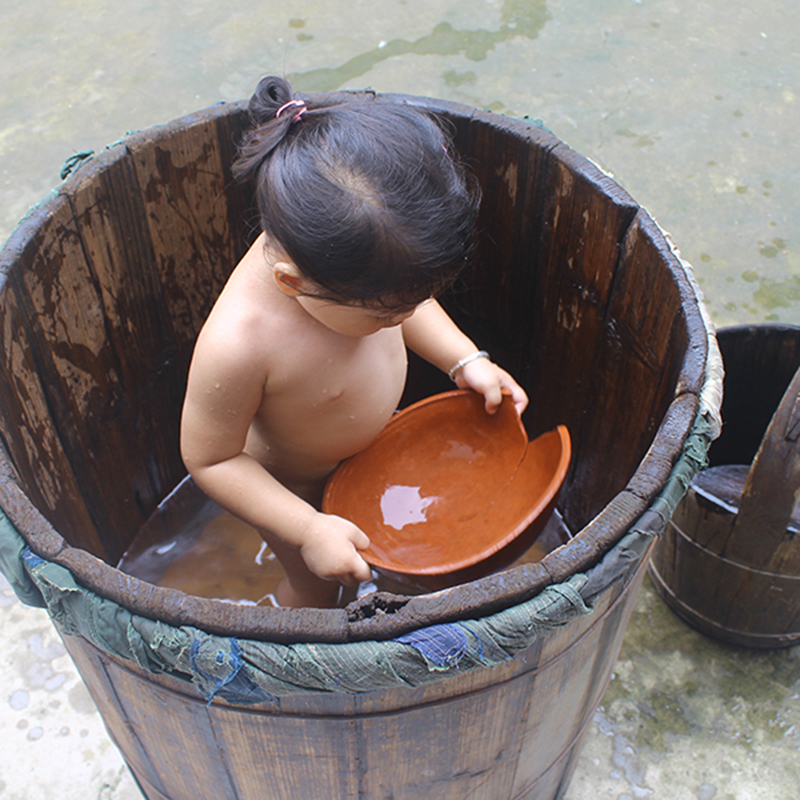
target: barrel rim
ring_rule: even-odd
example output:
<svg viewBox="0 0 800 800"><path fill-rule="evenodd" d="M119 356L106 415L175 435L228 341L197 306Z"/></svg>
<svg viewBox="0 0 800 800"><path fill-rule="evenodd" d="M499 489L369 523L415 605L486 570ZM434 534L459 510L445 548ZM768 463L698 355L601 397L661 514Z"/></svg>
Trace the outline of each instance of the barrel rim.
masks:
<svg viewBox="0 0 800 800"><path fill-rule="evenodd" d="M84 586L142 616L223 634L281 641L316 641L339 642L390 638L423 626L489 614L528 600L547 587L597 563L643 515L666 482L699 412L714 417L715 409L701 406L703 391L708 387L713 334L689 265L683 261L651 216L593 162L576 152L550 132L534 124L455 103L416 95L379 95L387 101L410 103L471 122L475 121L530 139L552 150L558 148L585 177L609 191L627 198L636 209L635 218L644 234L655 239L678 286L689 339L677 381L675 395L645 455L625 487L576 536L537 563L520 565L500 573L429 594L412 596L377 593L353 602L345 609L295 609L240 606L156 586L127 575L84 550L69 545L26 496L19 485L5 451L0 452L0 482L3 486L2 505L9 518L37 555L69 568ZM66 189L74 182L86 179L92 169L102 169L103 156L79 168L57 192L18 226L0 254L0 288L13 255L41 225L55 203L64 202ZM117 147L128 147L144 136L166 136L176 127L183 128L221 116L245 113L246 102L221 103L135 134L109 147L109 158Z"/></svg>

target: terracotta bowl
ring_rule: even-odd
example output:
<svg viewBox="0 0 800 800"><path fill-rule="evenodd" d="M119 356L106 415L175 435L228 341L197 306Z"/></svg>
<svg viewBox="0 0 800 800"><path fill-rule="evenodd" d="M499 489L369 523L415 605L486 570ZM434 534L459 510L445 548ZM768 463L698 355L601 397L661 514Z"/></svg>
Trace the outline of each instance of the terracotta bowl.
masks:
<svg viewBox="0 0 800 800"><path fill-rule="evenodd" d="M350 519L369 535L372 544L362 555L377 571L405 584L427 589L453 585L506 567L529 549L552 513L559 488L564 480L571 454L570 436L564 425L530 442L510 398L505 398L495 415L485 413L483 397L469 390L457 390L427 398L397 413L370 447L340 465L328 481L323 501L323 511Z"/></svg>

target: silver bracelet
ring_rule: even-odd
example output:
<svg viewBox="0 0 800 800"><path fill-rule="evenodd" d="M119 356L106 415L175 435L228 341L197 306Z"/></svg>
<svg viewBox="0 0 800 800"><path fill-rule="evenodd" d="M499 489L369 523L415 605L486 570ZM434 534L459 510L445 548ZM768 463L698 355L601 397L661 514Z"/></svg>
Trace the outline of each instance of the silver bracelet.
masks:
<svg viewBox="0 0 800 800"><path fill-rule="evenodd" d="M482 358L490 358L488 352L480 350L459 360L449 371L448 375L451 380L455 381L455 374L466 365L475 360Z"/></svg>

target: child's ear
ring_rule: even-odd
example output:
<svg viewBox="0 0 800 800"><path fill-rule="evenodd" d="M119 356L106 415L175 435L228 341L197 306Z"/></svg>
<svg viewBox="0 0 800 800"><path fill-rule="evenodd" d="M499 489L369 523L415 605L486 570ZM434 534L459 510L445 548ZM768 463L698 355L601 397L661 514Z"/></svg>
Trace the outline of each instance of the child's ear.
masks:
<svg viewBox="0 0 800 800"><path fill-rule="evenodd" d="M273 270L273 276L276 284L280 291L289 296L300 296L303 292L305 279L294 264L282 261L275 264Z"/></svg>

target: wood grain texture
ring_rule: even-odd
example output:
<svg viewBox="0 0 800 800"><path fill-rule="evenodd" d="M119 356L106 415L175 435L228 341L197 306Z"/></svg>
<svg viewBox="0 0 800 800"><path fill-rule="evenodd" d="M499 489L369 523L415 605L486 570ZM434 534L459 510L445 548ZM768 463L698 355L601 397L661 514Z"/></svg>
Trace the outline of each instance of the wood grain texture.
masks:
<svg viewBox="0 0 800 800"><path fill-rule="evenodd" d="M501 587L492 576L463 585L432 603L420 597L391 601L392 613L366 607L324 614L235 608L120 579L100 561L83 558L84 549L114 563L142 520L184 475L178 445L180 406L194 337L231 269L247 245L253 216L250 191L232 181L229 164L247 118L242 104L223 105L132 136L79 169L48 209L36 237L21 241L33 270L7 251L9 323L31 325L10 335L8 352L41 354L29 362L30 390L10 378L9 406L23 413L16 395L30 394L47 430L37 433L33 447L55 447L54 469L28 469L26 434L7 425L11 458L39 505L43 487L55 482L61 503L49 517L68 538L60 561L82 570L84 584L142 614L244 636L275 636L282 641L337 641L343 638L388 638L423 624L474 614L478 600L487 611L527 599L557 577L588 567L621 537L665 479L692 422L690 413L673 413L676 403L697 394L703 374L706 334L683 270L655 224L608 176L545 130L487 112L436 100L430 110L448 117L455 145L482 185L481 235L473 268L444 301L465 329L501 363L520 377L532 400L525 421L531 436L566 422L574 443L573 463L558 504L576 538L537 564L514 568ZM56 315L67 313L76 347L69 346L65 324L34 312L61 270L73 276ZM413 362L409 391L423 394L448 386L445 376L437 383ZM427 105L424 98L386 99Z"/></svg>
<svg viewBox="0 0 800 800"><path fill-rule="evenodd" d="M800 490L800 455L798 449L798 398L800 383L800 329L784 326L737 326L719 331L719 341L726 368L725 398L722 409L724 424L722 436L710 449L711 467L697 475L652 556L651 571L658 592L678 614L703 632L736 645L764 648L787 646L800 641L800 537L793 522Z"/></svg>
<svg viewBox="0 0 800 800"><path fill-rule="evenodd" d="M444 302L467 332L522 381L532 400L525 419L531 437L565 422L573 435L574 460L558 505L576 537L542 560L430 596L372 596L343 610L247 608L144 584L111 568L143 521L184 476L177 433L185 381L194 339L225 281L255 234L252 192L231 180L230 163L246 121L245 105L221 105L131 137L87 163L19 231L1 258L0 430L7 453L0 464L0 502L35 550L69 569L83 585L143 616L216 633L277 642L335 642L389 638L436 623L480 617L531 598L546 587L592 567L622 538L665 484L694 419L705 369L706 335L687 275L654 222L613 180L548 132L523 122L449 103L397 96L379 101L417 103L450 120L457 149L484 191L475 261ZM547 800L564 795L588 723L610 677L643 570L640 564L593 597L594 611L538 638L521 658L413 688L402 687L361 695L307 693L252 707L207 700L174 676L152 675L68 636L65 642L148 800L198 798L301 798ZM410 394L438 391L440 384L412 360Z"/></svg>
<svg viewBox="0 0 800 800"><path fill-rule="evenodd" d="M637 572L610 586L597 598L593 615L579 619L575 629L558 629L518 658L498 667L445 678L417 689L401 688L358 695L296 695L271 704L235 706L218 699L208 704L191 685L167 676L150 675L78 639L65 636L65 644L81 672L117 744L149 800L265 800L316 800L321 797L408 800L434 796L438 800L510 800L521 797L544 800L567 785L575 765L575 751L606 687L644 571L644 561Z"/></svg>

